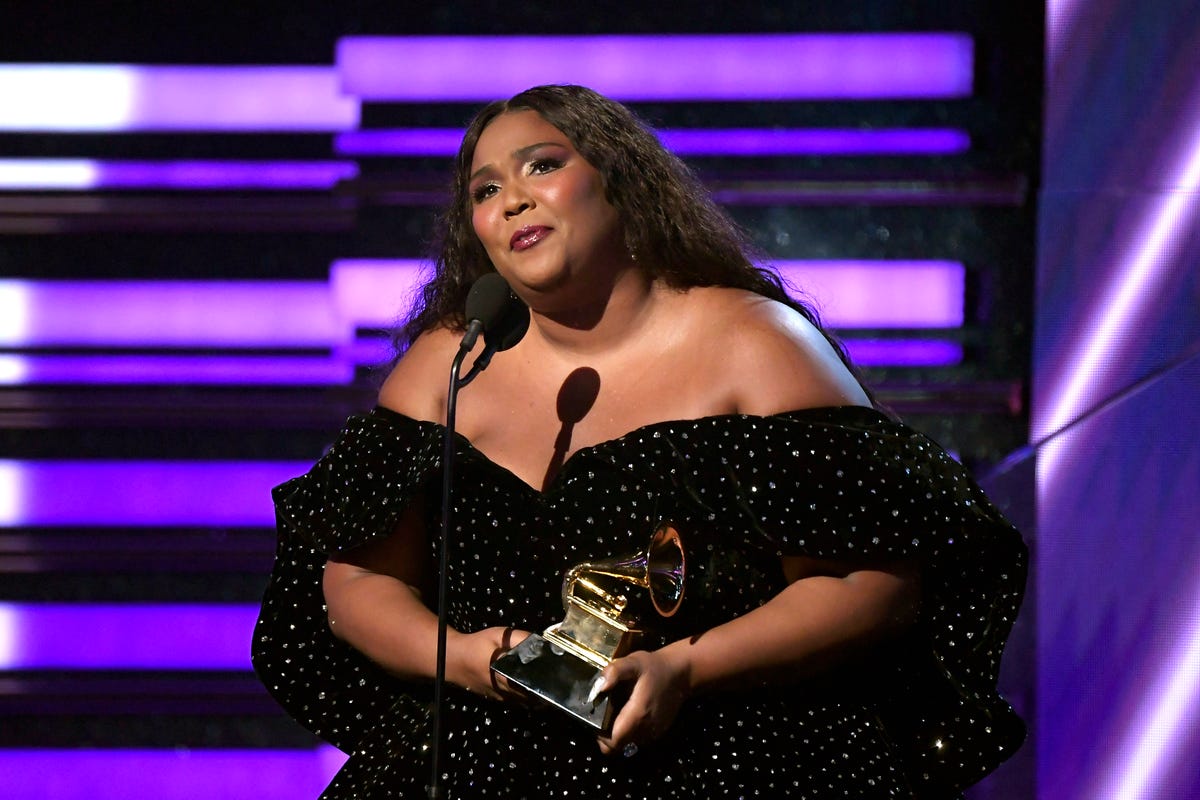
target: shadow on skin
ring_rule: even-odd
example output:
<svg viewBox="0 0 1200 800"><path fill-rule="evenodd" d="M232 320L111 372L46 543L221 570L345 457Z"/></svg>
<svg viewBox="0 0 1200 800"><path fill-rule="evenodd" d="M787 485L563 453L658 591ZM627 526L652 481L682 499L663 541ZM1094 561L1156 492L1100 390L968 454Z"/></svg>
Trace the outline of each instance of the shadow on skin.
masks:
<svg viewBox="0 0 1200 800"><path fill-rule="evenodd" d="M576 424L582 420L592 408L598 396L601 382L597 371L589 367L580 367L569 374L560 388L556 401L557 413L561 426L555 441L554 449L543 480L543 487L547 487L562 467L570 447L573 430Z"/></svg>

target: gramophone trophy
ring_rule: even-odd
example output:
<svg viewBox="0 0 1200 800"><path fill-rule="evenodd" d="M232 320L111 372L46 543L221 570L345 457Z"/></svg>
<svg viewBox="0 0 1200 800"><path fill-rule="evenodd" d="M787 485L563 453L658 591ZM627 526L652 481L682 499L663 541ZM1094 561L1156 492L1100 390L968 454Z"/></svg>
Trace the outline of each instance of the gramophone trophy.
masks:
<svg viewBox="0 0 1200 800"><path fill-rule="evenodd" d="M562 594L565 618L539 635L534 633L496 660L491 668L511 682L605 733L610 728L614 711L609 696L600 696L589 702L587 697L600 671L611 661L628 653L642 632L628 607L628 598L620 592L623 587L636 587L647 590L655 612L665 618L676 613L683 599L685 580L685 557L679 533L671 523L663 522L657 527L645 552L631 558L579 564L571 568L564 576Z"/></svg>

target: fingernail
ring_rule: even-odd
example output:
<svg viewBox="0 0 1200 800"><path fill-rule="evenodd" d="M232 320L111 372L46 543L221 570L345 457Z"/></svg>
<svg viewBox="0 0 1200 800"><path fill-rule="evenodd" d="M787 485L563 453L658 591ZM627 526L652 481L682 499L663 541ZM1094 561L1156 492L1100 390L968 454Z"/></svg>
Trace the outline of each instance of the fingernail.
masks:
<svg viewBox="0 0 1200 800"><path fill-rule="evenodd" d="M599 694L607 688L607 679L601 674L596 676L593 680L586 699L586 703L594 703Z"/></svg>

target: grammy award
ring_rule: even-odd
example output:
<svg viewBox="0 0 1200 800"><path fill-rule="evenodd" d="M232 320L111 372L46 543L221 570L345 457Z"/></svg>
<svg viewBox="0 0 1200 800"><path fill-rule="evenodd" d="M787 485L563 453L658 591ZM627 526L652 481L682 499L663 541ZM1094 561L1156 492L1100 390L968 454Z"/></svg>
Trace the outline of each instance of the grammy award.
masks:
<svg viewBox="0 0 1200 800"><path fill-rule="evenodd" d="M490 668L512 682L602 732L609 731L615 710L607 694L589 700L590 691L601 670L613 660L630 652L643 630L629 607L629 599L621 590L634 587L646 590L654 610L660 617L672 617L682 604L685 582L685 556L680 534L670 522L661 522L655 530L646 551L630 558L577 564L564 575L562 598L566 617L540 634L532 634L496 660Z"/></svg>

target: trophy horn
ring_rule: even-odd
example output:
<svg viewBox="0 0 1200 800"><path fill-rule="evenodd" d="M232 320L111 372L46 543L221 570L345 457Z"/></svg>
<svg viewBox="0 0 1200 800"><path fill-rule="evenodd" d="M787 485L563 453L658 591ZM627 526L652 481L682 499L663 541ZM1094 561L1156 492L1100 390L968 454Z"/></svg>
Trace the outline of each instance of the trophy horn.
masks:
<svg viewBox="0 0 1200 800"><path fill-rule="evenodd" d="M571 568L564 577L562 595L564 608L569 607L569 598L575 596L577 588L582 587L598 598L603 604L605 613L613 618L619 617L628 602L625 596L608 592L594 581L592 577L609 577L622 583L647 589L654 608L663 617L669 617L676 613L682 602L685 588L686 562L680 534L671 522L661 522L655 530L645 551L631 558L582 563Z"/></svg>

